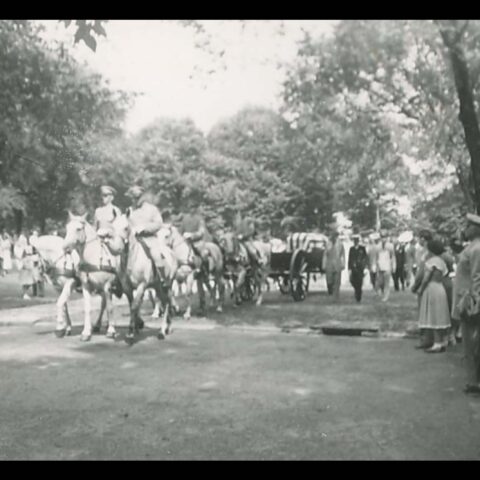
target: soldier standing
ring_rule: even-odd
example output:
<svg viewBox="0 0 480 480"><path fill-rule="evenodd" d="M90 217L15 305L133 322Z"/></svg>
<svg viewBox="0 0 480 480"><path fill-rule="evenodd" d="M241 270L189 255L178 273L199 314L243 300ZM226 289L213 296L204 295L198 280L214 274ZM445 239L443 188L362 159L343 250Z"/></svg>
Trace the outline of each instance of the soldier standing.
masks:
<svg viewBox="0 0 480 480"><path fill-rule="evenodd" d="M354 244L349 251L348 266L350 281L354 289L357 302L361 302L364 271L368 262L367 253L365 247L360 244L360 235L357 233L352 236Z"/></svg>
<svg viewBox="0 0 480 480"><path fill-rule="evenodd" d="M452 317L457 320L461 319L462 339L464 345L467 382L464 391L468 393L480 394L480 216L472 214L467 214L467 226L465 230L465 236L471 243L460 253L454 283L454 291L452 311Z"/></svg>

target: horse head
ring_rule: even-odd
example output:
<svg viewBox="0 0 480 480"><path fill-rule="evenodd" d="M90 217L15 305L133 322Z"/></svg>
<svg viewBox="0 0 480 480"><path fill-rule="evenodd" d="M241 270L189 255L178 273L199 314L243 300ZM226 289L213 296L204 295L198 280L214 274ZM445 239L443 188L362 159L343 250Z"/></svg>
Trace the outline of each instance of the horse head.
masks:
<svg viewBox="0 0 480 480"><path fill-rule="evenodd" d="M88 224L86 220L87 214L81 215L74 215L69 210L69 220L66 226L66 232L63 243L63 249L66 251L70 251L77 248L84 246L87 240L87 226Z"/></svg>
<svg viewBox="0 0 480 480"><path fill-rule="evenodd" d="M227 263L238 263L240 260L240 247L238 239L232 232L227 232L219 238L219 244L223 252Z"/></svg>
<svg viewBox="0 0 480 480"><path fill-rule="evenodd" d="M124 244L128 242L129 237L130 233L130 226L128 218L125 214L123 214L116 217L112 223L113 228L115 236L118 236L122 240Z"/></svg>

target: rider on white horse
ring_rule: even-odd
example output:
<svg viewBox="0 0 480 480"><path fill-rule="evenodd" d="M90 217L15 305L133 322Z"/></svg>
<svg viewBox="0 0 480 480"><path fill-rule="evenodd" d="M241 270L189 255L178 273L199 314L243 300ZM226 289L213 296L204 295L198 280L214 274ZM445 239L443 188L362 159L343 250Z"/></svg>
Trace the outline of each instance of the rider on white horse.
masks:
<svg viewBox="0 0 480 480"><path fill-rule="evenodd" d="M122 253L124 246L121 238L115 234L113 224L116 219L122 214L120 208L113 204L113 200L116 194L116 190L112 186L105 185L100 188L103 206L96 208L94 216L94 226L98 236L108 248L113 255L118 255ZM122 289L118 277L112 285L112 290L118 297L122 297ZM117 271L121 266L120 262L117 262Z"/></svg>
<svg viewBox="0 0 480 480"><path fill-rule="evenodd" d="M100 188L103 206L96 208L94 216L94 225L98 236L105 240L109 247L119 252L123 247L112 243L114 235L113 223L121 214L121 210L113 204L113 199L116 194L116 190L112 187L105 185Z"/></svg>
<svg viewBox="0 0 480 480"><path fill-rule="evenodd" d="M205 220L202 214L199 206L197 206L192 213L183 214L180 225L178 230L188 242L189 242L196 257L193 261L194 266L197 270L206 269L208 272L208 265L209 251L206 247L206 242L211 242L212 239L207 229Z"/></svg>
<svg viewBox="0 0 480 480"><path fill-rule="evenodd" d="M151 258L156 266L162 265L162 250L166 248L159 240L156 233L162 228L163 224L162 216L159 209L151 202L149 197L145 193L143 187L136 185L127 190L127 195L131 198L133 203L129 210L128 215L129 223L133 234L141 238L144 243L148 247Z"/></svg>

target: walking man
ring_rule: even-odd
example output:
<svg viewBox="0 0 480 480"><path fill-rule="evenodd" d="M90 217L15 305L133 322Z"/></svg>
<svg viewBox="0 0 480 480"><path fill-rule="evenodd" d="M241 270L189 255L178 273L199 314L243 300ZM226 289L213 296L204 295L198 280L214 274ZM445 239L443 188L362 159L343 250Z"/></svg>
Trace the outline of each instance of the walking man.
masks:
<svg viewBox="0 0 480 480"><path fill-rule="evenodd" d="M382 301L384 302L388 301L390 293L390 282L392 274L396 269L396 260L393 245L388 240L387 234L384 231L381 235L381 240L380 247L377 253L376 259L377 279L377 289L383 294Z"/></svg>
<svg viewBox="0 0 480 480"><path fill-rule="evenodd" d="M350 280L355 292L355 299L359 302L361 301L364 272L368 261L366 249L363 245L360 245L360 235L356 232L352 237L354 243L352 247L350 247L348 261L348 267Z"/></svg>
<svg viewBox="0 0 480 480"><path fill-rule="evenodd" d="M339 301L339 296L341 281L341 274L345 267L345 253L344 246L340 239L336 229L332 229L329 241L327 243L325 251L322 260L322 268L326 275L328 294L334 296L335 301Z"/></svg>

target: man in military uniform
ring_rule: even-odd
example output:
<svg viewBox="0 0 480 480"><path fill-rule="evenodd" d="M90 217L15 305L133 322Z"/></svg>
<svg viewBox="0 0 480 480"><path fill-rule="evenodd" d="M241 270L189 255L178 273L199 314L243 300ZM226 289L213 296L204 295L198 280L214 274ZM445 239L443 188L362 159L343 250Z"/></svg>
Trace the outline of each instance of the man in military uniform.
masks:
<svg viewBox="0 0 480 480"><path fill-rule="evenodd" d="M114 236L113 222L121 215L121 210L113 204L113 201L116 191L113 187L105 185L101 187L101 193L103 206L96 208L94 216L94 226L99 237L103 239L114 255L121 253L123 245L120 239L116 239Z"/></svg>
<svg viewBox="0 0 480 480"><path fill-rule="evenodd" d="M132 205L129 209L128 214L129 221L133 234L141 238L148 248L155 265L162 265L162 246L156 235L162 226L163 222L162 216L159 210L151 201L149 197L145 194L144 190L141 186L135 185L128 190L127 194L132 200Z"/></svg>
<svg viewBox="0 0 480 480"><path fill-rule="evenodd" d="M192 213L185 213L182 217L179 228L179 231L183 236L187 242L189 242L196 257L194 261L194 265L197 270L203 268L208 270L208 260L209 252L206 246L206 242L213 241L207 229L205 220L202 214L199 206L197 206Z"/></svg>
<svg viewBox="0 0 480 480"><path fill-rule="evenodd" d="M255 265L258 264L258 253L253 243L253 240L256 234L256 224L254 219L247 216L243 218L238 214L234 222L234 231L239 241L243 243L247 251L250 258L251 263Z"/></svg>
<svg viewBox="0 0 480 480"><path fill-rule="evenodd" d="M480 394L480 216L472 214L467 214L466 218L468 222L464 234L469 243L460 254L457 267L453 290L452 319L461 320L462 334L462 340L464 345L467 382L464 391L468 393Z"/></svg>
<svg viewBox="0 0 480 480"><path fill-rule="evenodd" d="M354 244L349 251L348 266L350 281L354 289L357 302L361 302L364 271L368 262L367 252L364 246L360 244L360 235L356 232L352 237Z"/></svg>

